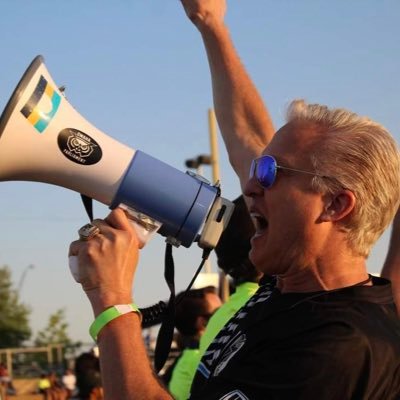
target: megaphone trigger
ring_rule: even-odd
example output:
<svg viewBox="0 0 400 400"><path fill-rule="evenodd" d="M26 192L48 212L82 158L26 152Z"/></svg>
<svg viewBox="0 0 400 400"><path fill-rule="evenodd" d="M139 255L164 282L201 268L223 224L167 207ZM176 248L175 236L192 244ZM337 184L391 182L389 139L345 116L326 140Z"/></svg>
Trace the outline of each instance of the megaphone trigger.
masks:
<svg viewBox="0 0 400 400"><path fill-rule="evenodd" d="M221 197L217 197L206 219L204 227L201 232L198 242L199 247L206 249L212 249L216 246L223 231L226 227L233 212L233 207L231 202Z"/></svg>
<svg viewBox="0 0 400 400"><path fill-rule="evenodd" d="M124 204L120 204L118 207L124 210L126 215L134 228L139 240L140 248L143 248L146 243L150 240L159 229L162 224L154 219L143 213L139 212L128 206Z"/></svg>

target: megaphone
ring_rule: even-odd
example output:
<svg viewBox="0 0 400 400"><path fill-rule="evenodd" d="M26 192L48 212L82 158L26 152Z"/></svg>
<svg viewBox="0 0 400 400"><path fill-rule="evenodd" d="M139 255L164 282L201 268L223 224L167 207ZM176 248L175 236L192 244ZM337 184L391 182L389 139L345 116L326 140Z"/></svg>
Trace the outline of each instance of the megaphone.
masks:
<svg viewBox="0 0 400 400"><path fill-rule="evenodd" d="M196 241L201 248L214 248L233 211L233 203L221 197L219 184L212 185L196 174L180 171L145 153L122 144L99 130L85 119L74 109L54 82L45 66L43 56L37 56L26 70L0 117L0 181L20 180L42 182L68 188L113 208L122 207L131 219L143 246L157 232L174 245L188 247Z"/></svg>

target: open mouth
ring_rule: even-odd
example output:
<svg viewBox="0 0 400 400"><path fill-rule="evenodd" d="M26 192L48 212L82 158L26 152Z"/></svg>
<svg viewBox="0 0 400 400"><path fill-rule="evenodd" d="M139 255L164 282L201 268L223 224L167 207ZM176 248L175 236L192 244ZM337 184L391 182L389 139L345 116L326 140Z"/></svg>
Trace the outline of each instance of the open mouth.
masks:
<svg viewBox="0 0 400 400"><path fill-rule="evenodd" d="M256 235L259 235L263 233L267 230L268 226L268 221L262 215L255 213L251 213L251 216L254 222L256 230Z"/></svg>

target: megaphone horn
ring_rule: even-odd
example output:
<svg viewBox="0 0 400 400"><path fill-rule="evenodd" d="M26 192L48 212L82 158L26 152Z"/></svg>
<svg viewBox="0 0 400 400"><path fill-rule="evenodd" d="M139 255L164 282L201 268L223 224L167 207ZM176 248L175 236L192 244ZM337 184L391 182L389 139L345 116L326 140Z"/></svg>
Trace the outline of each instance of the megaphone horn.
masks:
<svg viewBox="0 0 400 400"><path fill-rule="evenodd" d="M219 185L212 185L197 175L180 171L145 153L122 144L99 130L79 114L65 98L54 82L46 68L42 56L36 56L22 77L0 118L0 181L18 180L43 182L67 188L94 199L112 208L121 207L127 211L134 224L141 242L145 244L157 231L175 245L188 247L196 240L201 248L214 248L233 211L233 203L221 197Z"/></svg>

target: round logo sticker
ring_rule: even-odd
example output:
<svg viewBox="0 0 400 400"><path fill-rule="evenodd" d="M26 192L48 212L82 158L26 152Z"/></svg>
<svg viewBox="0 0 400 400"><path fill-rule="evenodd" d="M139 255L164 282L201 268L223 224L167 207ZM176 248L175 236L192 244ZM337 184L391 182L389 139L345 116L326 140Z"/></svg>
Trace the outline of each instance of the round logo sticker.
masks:
<svg viewBox="0 0 400 400"><path fill-rule="evenodd" d="M85 133L73 128L66 128L61 131L58 136L58 144L59 148L65 157L76 163L84 165L92 165L100 161L102 154L102 150L95 140Z"/></svg>

